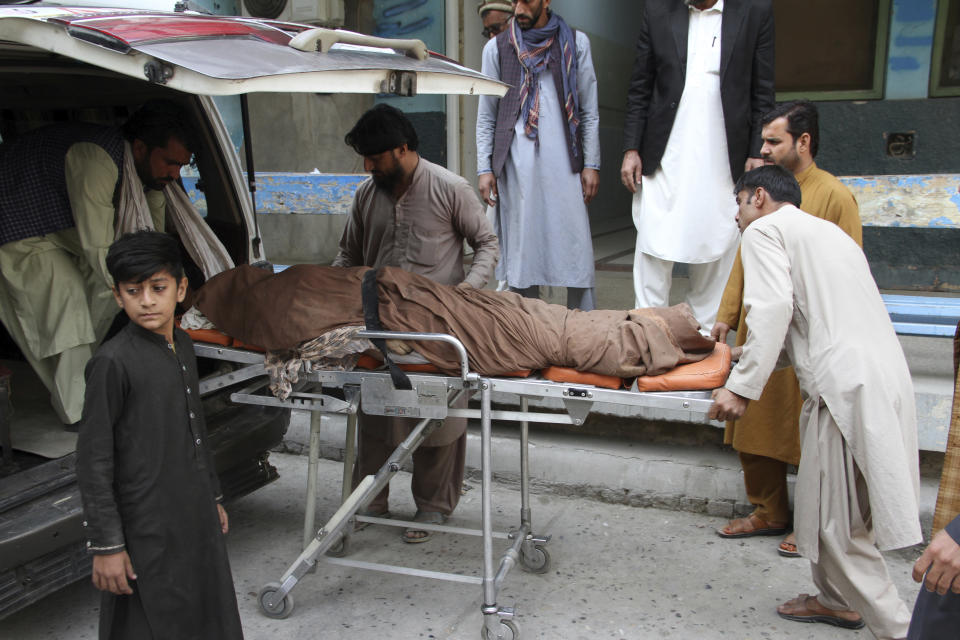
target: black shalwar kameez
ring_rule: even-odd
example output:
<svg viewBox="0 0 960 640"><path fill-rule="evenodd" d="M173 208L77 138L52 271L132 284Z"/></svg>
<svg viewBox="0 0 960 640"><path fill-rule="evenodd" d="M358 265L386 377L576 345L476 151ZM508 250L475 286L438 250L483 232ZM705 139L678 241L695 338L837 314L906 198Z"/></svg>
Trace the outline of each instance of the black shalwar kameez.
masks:
<svg viewBox="0 0 960 640"><path fill-rule="evenodd" d="M102 345L86 368L87 389L78 443L77 472L83 501L88 549L96 555L127 550L137 579L130 582L135 594L119 596L103 591L100 620L100 640L120 639L187 640L240 639L242 632L228 558L216 508L220 488L208 449L192 341L183 331L175 329L173 346L162 336L130 323L115 337Z"/></svg>

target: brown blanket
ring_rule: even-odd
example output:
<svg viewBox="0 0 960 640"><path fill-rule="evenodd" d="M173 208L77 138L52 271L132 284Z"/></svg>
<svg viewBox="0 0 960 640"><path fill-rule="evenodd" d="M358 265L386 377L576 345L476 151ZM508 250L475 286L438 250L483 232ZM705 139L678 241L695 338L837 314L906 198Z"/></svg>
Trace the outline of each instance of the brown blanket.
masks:
<svg viewBox="0 0 960 640"><path fill-rule="evenodd" d="M623 377L660 374L682 363L699 361L713 351L714 341L701 335L687 305L630 311L601 310L584 312L511 293L445 286L398 268L381 268L377 278L381 323L385 330L452 334L464 344L469 355L471 370L484 375L496 375L524 369L539 369L552 365ZM198 292L194 303L219 329L244 342L273 350L290 348L336 327L364 324L360 288L367 267L346 268L297 265L277 275L245 265L226 271L209 280ZM455 375L461 369L454 349L442 342L417 341L414 348L443 371Z"/></svg>

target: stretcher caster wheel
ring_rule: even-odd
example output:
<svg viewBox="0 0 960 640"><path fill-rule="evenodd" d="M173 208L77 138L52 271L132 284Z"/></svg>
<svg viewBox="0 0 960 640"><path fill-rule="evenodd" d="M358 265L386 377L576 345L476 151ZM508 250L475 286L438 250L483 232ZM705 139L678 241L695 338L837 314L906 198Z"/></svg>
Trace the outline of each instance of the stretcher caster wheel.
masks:
<svg viewBox="0 0 960 640"><path fill-rule="evenodd" d="M550 554L543 545L538 544L533 546L533 552L529 554L522 551L520 559L522 567L529 572L541 574L548 572L550 568L551 560Z"/></svg>
<svg viewBox="0 0 960 640"><path fill-rule="evenodd" d="M499 636L491 635L484 626L481 630L481 640L519 640L520 635L518 628L512 620L500 619Z"/></svg>
<svg viewBox="0 0 960 640"><path fill-rule="evenodd" d="M287 618L292 612L294 608L294 601L292 595L288 593L280 602L272 606L268 602L268 598L272 599L273 595L280 590L280 583L267 583L261 590L258 596L258 602L261 609L264 614L269 617L279 619Z"/></svg>

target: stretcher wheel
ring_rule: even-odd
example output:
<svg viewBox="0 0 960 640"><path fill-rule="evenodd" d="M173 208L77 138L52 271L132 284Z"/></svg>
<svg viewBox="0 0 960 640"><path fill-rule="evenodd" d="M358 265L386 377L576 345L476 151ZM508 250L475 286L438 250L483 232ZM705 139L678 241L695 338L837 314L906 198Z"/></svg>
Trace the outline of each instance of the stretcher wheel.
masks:
<svg viewBox="0 0 960 640"><path fill-rule="evenodd" d="M279 619L287 618L292 612L294 608L294 601L292 595L288 593L279 604L272 607L267 604L267 599L280 590L280 583L267 583L261 590L258 596L258 602L261 609L264 614L269 617Z"/></svg>
<svg viewBox="0 0 960 640"><path fill-rule="evenodd" d="M544 545L538 544L533 547L534 551L530 554L524 553L522 549L520 559L522 567L529 572L541 574L548 572L550 568L551 560L550 555Z"/></svg>
<svg viewBox="0 0 960 640"><path fill-rule="evenodd" d="M345 536L341 536L339 541L335 543L326 551L325 555L331 557L340 558L345 557L348 553L348 538Z"/></svg>
<svg viewBox="0 0 960 640"><path fill-rule="evenodd" d="M519 640L520 635L518 628L512 620L500 619L500 636L491 635L487 630L485 626L481 629L481 640Z"/></svg>

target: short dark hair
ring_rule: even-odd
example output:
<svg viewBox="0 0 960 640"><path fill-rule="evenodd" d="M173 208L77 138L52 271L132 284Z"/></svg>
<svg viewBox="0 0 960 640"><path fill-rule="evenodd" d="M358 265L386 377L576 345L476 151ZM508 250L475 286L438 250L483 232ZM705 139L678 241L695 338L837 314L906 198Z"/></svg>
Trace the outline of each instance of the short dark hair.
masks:
<svg viewBox="0 0 960 640"><path fill-rule="evenodd" d="M363 114L354 126L345 136L345 143L356 151L360 156L371 156L405 145L412 151L416 151L418 146L418 139L417 134L411 122L399 109L383 103L377 105Z"/></svg>
<svg viewBox="0 0 960 640"><path fill-rule="evenodd" d="M811 156L815 158L819 147L819 121L818 110L815 104L805 99L781 103L761 118L761 126L766 126L778 118L785 118L787 122L787 131L795 140L804 133L808 133L810 137L810 144Z"/></svg>
<svg viewBox="0 0 960 640"><path fill-rule="evenodd" d="M178 282L184 277L184 271L178 241L173 235L155 231L143 230L124 234L110 246L105 260L107 268L116 285L122 282L139 283L162 271L168 271Z"/></svg>
<svg viewBox="0 0 960 640"><path fill-rule="evenodd" d="M131 143L136 139L143 141L149 149L165 147L171 138L175 138L191 152L196 152L199 147L199 136L188 111L179 104L169 100L151 100L140 107L122 126L122 132L125 139Z"/></svg>
<svg viewBox="0 0 960 640"><path fill-rule="evenodd" d="M775 202L788 203L798 207L801 203L801 193L799 184L792 173L779 165L765 165L746 172L738 179L734 191L734 196L743 191L752 191L757 188L763 188Z"/></svg>

